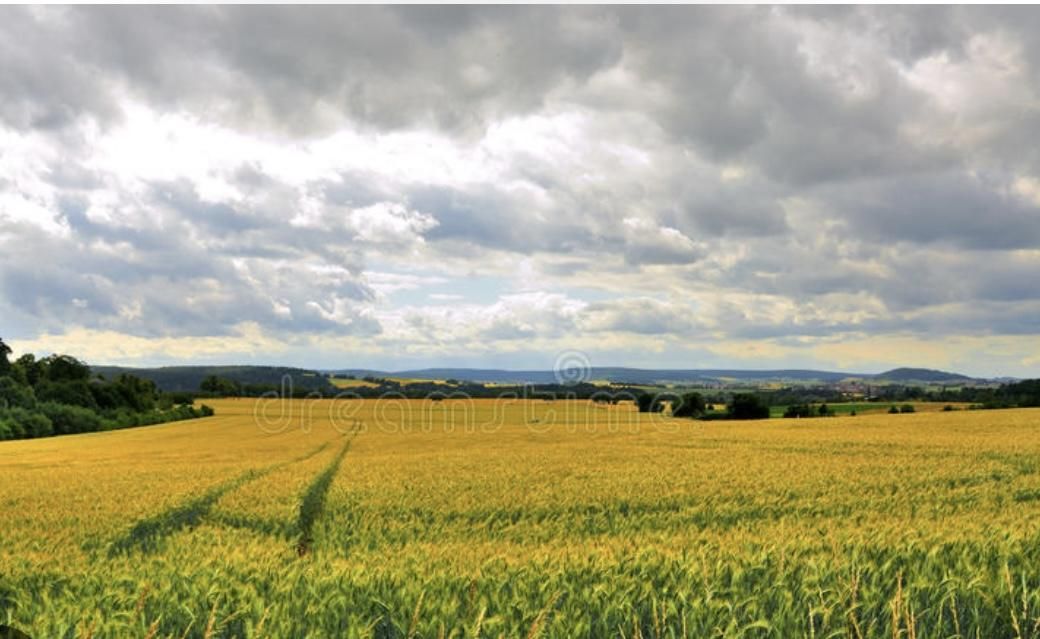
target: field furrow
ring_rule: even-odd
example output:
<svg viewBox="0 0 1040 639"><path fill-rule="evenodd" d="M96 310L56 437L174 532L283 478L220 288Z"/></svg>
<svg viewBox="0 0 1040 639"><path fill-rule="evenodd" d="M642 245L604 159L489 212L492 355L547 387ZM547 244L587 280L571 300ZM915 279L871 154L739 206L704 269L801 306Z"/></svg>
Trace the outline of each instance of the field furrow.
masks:
<svg viewBox="0 0 1040 639"><path fill-rule="evenodd" d="M248 470L242 474L178 505L168 510L139 521L131 527L127 534L114 541L110 550L111 555L136 549L154 550L161 538L183 528L194 527L198 525L203 517L207 516L217 501L227 494L247 484L294 463L302 462L316 455L326 448L328 444L322 444L312 451L300 457L262 468Z"/></svg>
<svg viewBox="0 0 1040 639"><path fill-rule="evenodd" d="M314 542L313 532L314 524L324 509L328 490L340 467L343 460L350 448L353 439L347 439L335 457L324 470L315 477L305 490L300 501L296 526L298 532L297 551L300 556L308 554Z"/></svg>

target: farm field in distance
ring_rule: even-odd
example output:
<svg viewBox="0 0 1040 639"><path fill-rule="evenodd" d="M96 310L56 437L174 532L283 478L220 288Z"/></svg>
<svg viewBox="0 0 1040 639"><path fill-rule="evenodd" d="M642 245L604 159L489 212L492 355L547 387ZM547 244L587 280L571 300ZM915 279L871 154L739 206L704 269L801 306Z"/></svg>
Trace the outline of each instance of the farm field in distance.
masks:
<svg viewBox="0 0 1040 639"><path fill-rule="evenodd" d="M944 412L748 422L690 421L576 401L279 401L265 405L258 424L254 400L212 400L216 417L137 429L0 443L0 479L5 520L0 532L0 619L37 637L988 637L1035 636L1040 611L1040 409Z"/></svg>
<svg viewBox="0 0 1040 639"><path fill-rule="evenodd" d="M915 412L935 412L944 411L948 405L951 410L966 410L970 408L970 403L960 402L940 402L906 401L887 402L883 401L873 402L836 402L826 403L834 415L849 416L854 412L859 415L887 413L893 407L899 408L905 405L913 406ZM782 417L787 406L770 406L770 416L774 418Z"/></svg>
<svg viewBox="0 0 1040 639"><path fill-rule="evenodd" d="M374 388L380 386L375 382L363 379L349 378L331 378L330 381L335 388L345 389L349 389L362 387L367 388ZM438 380L426 380L403 378L389 377L388 380L405 385L416 383L442 384L445 382Z"/></svg>

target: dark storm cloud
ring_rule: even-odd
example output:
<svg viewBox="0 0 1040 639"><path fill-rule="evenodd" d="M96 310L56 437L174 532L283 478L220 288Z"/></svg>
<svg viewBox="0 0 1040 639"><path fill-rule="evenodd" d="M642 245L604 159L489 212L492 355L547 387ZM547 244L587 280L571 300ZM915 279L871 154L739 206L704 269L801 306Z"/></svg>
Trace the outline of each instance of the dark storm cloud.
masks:
<svg viewBox="0 0 1040 639"><path fill-rule="evenodd" d="M897 70L931 54L960 55L975 23L1019 38L1031 59L1040 60L1040 46L1029 27L1037 12L934 8L821 10L756 7L559 8L469 7L311 7L303 11L272 7L95 7L75 8L4 9L5 71L1 80L7 121L22 125L53 125L88 112L106 119L119 113L117 92L126 90L163 108L187 108L238 126L254 124L305 133L337 124L344 117L379 127L435 126L451 130L481 127L498 117L537 110L549 97L620 65L632 69L653 92L635 106L656 115L667 129L717 158L747 157L783 180L817 181L931 164L949 157L907 135L901 126L923 115L928 100L904 81ZM804 22L842 36L874 37L878 48L863 59L835 62L833 73L821 74L806 44Z"/></svg>
<svg viewBox="0 0 1040 639"><path fill-rule="evenodd" d="M633 66L669 91L659 105L650 105L670 132L693 145L700 152L721 160L750 162L778 181L803 184L913 169L947 161L948 154L906 134L902 126L921 116L927 99L909 86L888 60L863 60L853 64L826 58L834 52L807 50L805 34L789 20L784 9L746 8L668 7L657 11L633 10L626 14L627 39Z"/></svg>
<svg viewBox="0 0 1040 639"><path fill-rule="evenodd" d="M372 256L405 272L432 272L450 260L457 272L511 273L527 257L536 285L588 288L638 300L597 302L586 308L583 325L548 326L503 315L483 329L488 340L531 339L585 329L686 336L702 329L679 309L643 300L647 287L691 300L708 287L734 296L712 312L724 336L757 339L853 332L1034 333L1040 223L1040 11L1031 7L235 7L8 7L0 9L0 134L48 151L25 163L14 141L0 153L0 211L0 298L18 308L17 325L58 329L71 324L151 335L224 334L244 318L284 332L375 336L384 328L369 311L381 298L366 276ZM310 144L347 129L355 138L322 156L362 155L347 168L318 161L296 173L252 156L249 144L230 168L207 157L223 149L191 148L202 171L126 177L121 162L104 163L102 139L128 121L129 107L231 132L219 140L258 139L314 160ZM428 137L380 155L379 140L414 133ZM58 230L25 221L43 208L54 215ZM162 160L162 140L136 154ZM425 156L429 171L411 173L412 156ZM227 189L205 190L209 178Z"/></svg>
<svg viewBox="0 0 1040 639"><path fill-rule="evenodd" d="M693 271L687 275L692 279L708 279L719 286L749 290L760 294L781 296L803 304L828 295L843 294L878 300L888 311L900 313L930 306L969 301L1023 301L1040 299L1040 290L1034 274L1040 269L1040 256L1034 251L1012 251L956 248L940 245L916 245L911 242L887 241L876 244L850 233L837 234L834 242L796 239L767 241L752 245L747 255L731 268L716 273Z"/></svg>
<svg viewBox="0 0 1040 639"><path fill-rule="evenodd" d="M200 110L225 122L308 133L340 124L344 116L379 127L411 127L418 123L456 130L483 126L489 117L538 108L557 84L580 81L617 61L622 49L611 12L592 8L571 9L488 7L445 7L436 9L372 7L312 7L299 11L273 7L174 8L162 7L4 9L3 34L6 68L0 88L11 97L0 111L6 121L17 126L55 127L87 112L107 120L118 115L118 91L126 90L162 108Z"/></svg>
<svg viewBox="0 0 1040 639"><path fill-rule="evenodd" d="M687 184L677 189L680 194L679 210L664 212L661 216L692 237L706 236L711 237L760 237L784 235L790 230L783 210L776 198L778 191L762 192L760 186L742 182L738 184L697 183Z"/></svg>
<svg viewBox="0 0 1040 639"><path fill-rule="evenodd" d="M785 7L785 11L797 16L802 16L833 25L839 25L844 29L867 36L902 64L911 64L919 59L938 54L957 56L963 55L963 48L972 32L971 23L977 21L977 17L964 15L970 8L932 5L878 6L844 6L805 5Z"/></svg>
<svg viewBox="0 0 1040 639"><path fill-rule="evenodd" d="M883 181L862 182L828 188L827 201L838 208L849 234L872 236L882 242L908 242L918 244L945 242L960 248L1008 249L1040 247L1040 206L1013 192L1013 186L999 176L992 178L962 173L896 176Z"/></svg>
<svg viewBox="0 0 1040 639"><path fill-rule="evenodd" d="M17 126L54 126L84 113L106 120L119 116L118 100L125 91L163 109L187 109L234 126L315 134L348 120L379 128L434 127L449 131L478 131L502 116L531 112L613 68L626 68L640 80L622 102L653 117L670 133L712 159L748 162L778 181L803 184L930 169L959 163L958 152L941 139L923 139L912 130L933 116L930 99L908 83L901 71L927 55L961 56L976 23L1019 42L1038 73L1040 46L1028 25L1036 22L1035 12L937 8L820 10L757 7L557 8L467 7L312 7L302 11L271 7L178 7L4 9L3 38L6 47L0 116ZM836 39L818 52L806 33L815 28ZM874 48L859 53L852 38L873 37ZM995 132L993 144L1010 144L1023 138ZM611 110L619 103L609 96L589 106ZM1037 126L1036 119L1019 112L1022 125Z"/></svg>

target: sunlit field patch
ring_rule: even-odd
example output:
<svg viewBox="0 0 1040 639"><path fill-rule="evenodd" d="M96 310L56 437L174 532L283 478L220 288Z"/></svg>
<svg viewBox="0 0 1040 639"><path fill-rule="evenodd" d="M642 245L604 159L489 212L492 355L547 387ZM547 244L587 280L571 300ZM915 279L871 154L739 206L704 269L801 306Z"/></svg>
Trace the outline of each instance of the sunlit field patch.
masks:
<svg viewBox="0 0 1040 639"><path fill-rule="evenodd" d="M1040 602L1040 410L964 411L747 422L703 422L636 413L633 407L562 401L281 401L217 400L217 417L139 429L0 444L0 496L6 519L0 530L0 619L40 637L211 637L524 636L1027 637L1036 632Z"/></svg>

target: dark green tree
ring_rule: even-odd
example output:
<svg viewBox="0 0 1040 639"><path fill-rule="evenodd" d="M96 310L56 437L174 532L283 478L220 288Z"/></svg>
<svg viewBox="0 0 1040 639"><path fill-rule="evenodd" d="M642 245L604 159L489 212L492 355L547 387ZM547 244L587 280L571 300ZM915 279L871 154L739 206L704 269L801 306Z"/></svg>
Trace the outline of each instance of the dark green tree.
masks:
<svg viewBox="0 0 1040 639"><path fill-rule="evenodd" d="M793 404L788 406L785 410L783 417L788 418L805 418L813 416L813 410L811 405L803 403L801 404Z"/></svg>
<svg viewBox="0 0 1040 639"><path fill-rule="evenodd" d="M41 437L49 436L54 433L51 422L44 414L19 407L13 407L0 412L0 439L15 439Z"/></svg>
<svg viewBox="0 0 1040 639"><path fill-rule="evenodd" d="M637 396L636 400L638 411L646 413L663 411L664 405L658 396L654 394L644 392Z"/></svg>
<svg viewBox="0 0 1040 639"><path fill-rule="evenodd" d="M732 398L727 407L727 412L730 419L739 419L743 420L758 419L767 419L770 415L769 406L763 403L756 395L749 393L737 393Z"/></svg>
<svg viewBox="0 0 1040 639"><path fill-rule="evenodd" d="M112 384L121 396L123 405L128 406L136 411L148 411L155 408L158 394L154 382L126 374L120 374Z"/></svg>
<svg viewBox="0 0 1040 639"><path fill-rule="evenodd" d="M66 405L77 406L89 409L97 409L98 405L90 384L87 380L79 379L57 381L43 380L35 389L37 399L42 402L53 402Z"/></svg>
<svg viewBox="0 0 1040 639"><path fill-rule="evenodd" d="M90 377L90 369L88 365L72 356L66 355L52 355L40 361L46 372L46 378L51 381L55 382L72 381L87 381Z"/></svg>
<svg viewBox="0 0 1040 639"><path fill-rule="evenodd" d="M29 352L19 357L12 365L12 371L15 377L22 383L32 386L36 386L42 378L45 372L43 367L42 362L36 360L35 356Z"/></svg>
<svg viewBox="0 0 1040 639"><path fill-rule="evenodd" d="M702 395L696 392L690 392L682 395L678 404L673 410L672 415L676 417L688 417L693 418L698 417L704 414L706 410L706 403Z"/></svg>
<svg viewBox="0 0 1040 639"><path fill-rule="evenodd" d="M231 396L236 396L241 394L241 388L239 384L233 380L213 375L208 375L200 384L200 390L211 395L224 397Z"/></svg>
<svg viewBox="0 0 1040 639"><path fill-rule="evenodd" d="M30 409L34 407L36 403L36 399L32 388L26 385L18 383L14 378L6 376L0 378L0 409L16 406L23 408Z"/></svg>
<svg viewBox="0 0 1040 639"><path fill-rule="evenodd" d="M0 337L0 375L5 375L9 373L11 369L11 364L8 358L13 352L11 348Z"/></svg>

